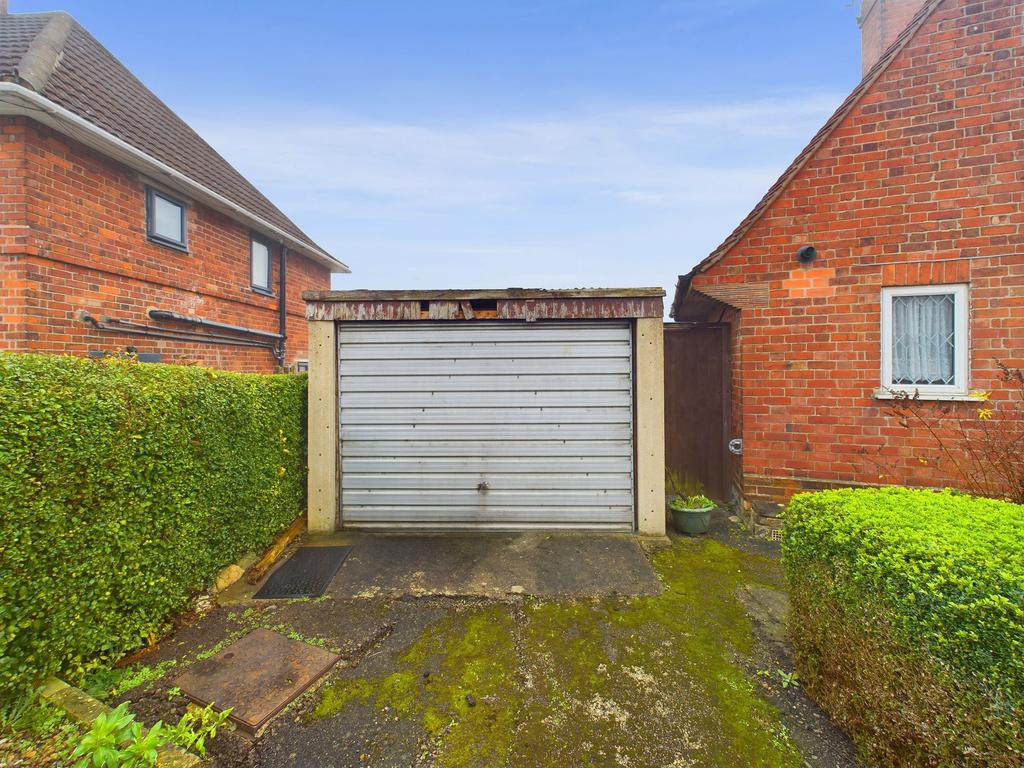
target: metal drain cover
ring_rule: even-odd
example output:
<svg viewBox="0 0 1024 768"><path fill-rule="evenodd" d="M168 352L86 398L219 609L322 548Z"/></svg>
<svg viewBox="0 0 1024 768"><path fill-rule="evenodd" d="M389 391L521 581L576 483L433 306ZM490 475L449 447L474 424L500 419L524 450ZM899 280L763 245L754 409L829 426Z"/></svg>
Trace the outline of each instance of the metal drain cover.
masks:
<svg viewBox="0 0 1024 768"><path fill-rule="evenodd" d="M318 597L322 595L352 549L350 546L305 546L296 550L289 560L272 573L259 591L254 595L254 599L289 599L307 597Z"/></svg>
<svg viewBox="0 0 1024 768"><path fill-rule="evenodd" d="M338 662L339 656L304 642L290 639L276 632L261 628L250 632L212 657L195 663L174 680L184 694L201 705L213 704L218 711L232 707L230 719L249 732L254 733Z"/></svg>

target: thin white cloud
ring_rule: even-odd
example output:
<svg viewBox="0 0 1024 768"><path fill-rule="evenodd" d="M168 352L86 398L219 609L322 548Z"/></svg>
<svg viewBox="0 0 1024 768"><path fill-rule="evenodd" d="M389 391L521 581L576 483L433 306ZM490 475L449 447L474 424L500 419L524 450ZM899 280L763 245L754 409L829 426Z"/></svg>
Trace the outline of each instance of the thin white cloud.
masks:
<svg viewBox="0 0 1024 768"><path fill-rule="evenodd" d="M305 205L335 206L346 215L368 214L383 205L391 216L395 207L424 208L529 204L531 200L553 194L610 196L635 205L676 205L749 196L751 189L764 186L779 169L777 157L757 149L771 142L809 135L838 100L834 94L814 93L741 103L674 107L652 106L574 115L413 124L360 119L338 113L281 107L270 112L286 117L267 123L233 111L233 118L200 116L195 120L202 134L257 182Z"/></svg>
<svg viewBox="0 0 1024 768"><path fill-rule="evenodd" d="M292 104L262 105L259 115L238 109L187 116L202 134L315 239L352 266L354 275L339 278L337 286L382 288L428 287L665 285L669 290L675 279L722 240L768 188L841 100L841 94L810 92L740 102L631 106L541 116L410 122L377 120L321 109L305 109Z"/></svg>

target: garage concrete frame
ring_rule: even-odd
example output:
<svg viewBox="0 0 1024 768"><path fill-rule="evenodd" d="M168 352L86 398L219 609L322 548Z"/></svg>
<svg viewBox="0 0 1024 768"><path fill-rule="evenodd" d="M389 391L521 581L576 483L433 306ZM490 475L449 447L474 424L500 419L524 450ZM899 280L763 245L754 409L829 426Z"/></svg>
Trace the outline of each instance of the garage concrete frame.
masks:
<svg viewBox="0 0 1024 768"><path fill-rule="evenodd" d="M341 529L341 451L339 413L338 322L395 321L520 321L527 327L533 322L550 320L629 321L632 329L633 361L634 532L644 536L665 536L663 289L655 288L553 290L535 289L412 291L336 291L304 293L309 331L308 527L313 532L329 532Z"/></svg>

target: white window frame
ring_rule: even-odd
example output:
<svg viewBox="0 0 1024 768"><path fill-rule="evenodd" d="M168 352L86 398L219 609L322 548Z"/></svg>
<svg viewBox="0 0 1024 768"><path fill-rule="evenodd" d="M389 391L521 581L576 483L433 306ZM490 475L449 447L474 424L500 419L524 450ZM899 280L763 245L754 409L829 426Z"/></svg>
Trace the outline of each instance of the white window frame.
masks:
<svg viewBox="0 0 1024 768"><path fill-rule="evenodd" d="M250 233L250 277L252 290L266 296L273 296L273 265L274 255L272 243L268 240L254 233ZM257 243L265 248L267 253L266 274L257 274L255 269L254 250Z"/></svg>
<svg viewBox="0 0 1024 768"><path fill-rule="evenodd" d="M969 330L969 293L967 284L904 286L883 288L881 294L881 383L880 396L904 393L912 396L916 394L925 399L938 399L967 397L969 393ZM954 298L954 385L915 385L893 384L892 377L893 298L899 296L927 296L952 294Z"/></svg>
<svg viewBox="0 0 1024 768"><path fill-rule="evenodd" d="M147 186L145 190L146 212L146 230L147 238L151 241L178 250L188 252L188 207L186 203L175 197L155 188ZM155 229L156 224L155 217L156 198L177 207L179 211L181 235L180 240L157 233Z"/></svg>

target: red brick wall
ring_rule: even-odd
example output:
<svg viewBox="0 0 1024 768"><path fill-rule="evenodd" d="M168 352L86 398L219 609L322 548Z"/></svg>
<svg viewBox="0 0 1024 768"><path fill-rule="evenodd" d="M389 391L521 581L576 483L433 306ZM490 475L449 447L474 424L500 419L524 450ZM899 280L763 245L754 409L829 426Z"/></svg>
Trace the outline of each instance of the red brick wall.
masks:
<svg viewBox="0 0 1024 768"><path fill-rule="evenodd" d="M91 350L120 351L131 345L141 352L162 352L165 362L193 362L226 370L273 371L276 362L271 350L152 338L95 330L78 319L78 311L156 325L145 314L153 307L272 332L278 331L278 299L257 294L250 288L249 229L197 203L188 207L188 254L148 241L145 224L145 179L138 174L30 120L6 119L0 126L0 167L16 171L0 181L0 198L5 226L0 232L0 259L6 260L0 298L4 306L2 349L37 352L83 354ZM329 270L296 254L289 254L286 284L288 319L287 364L307 356L302 290L329 288ZM273 277L275 295L280 287L278 252L275 247ZM17 222L13 229L6 228L8 220Z"/></svg>
<svg viewBox="0 0 1024 768"><path fill-rule="evenodd" d="M720 262L694 279L693 286L754 280L769 282L770 306L743 310L735 329L734 367L735 427L744 438L743 474L747 497L784 501L794 490L833 484L892 483L942 485L952 476L920 460L935 443L922 432L901 427L886 402L872 398L880 382L880 293L882 286L962 282L970 283L970 387L996 391L995 402L1000 401L995 362L1024 367L1024 106L1021 96L1024 52L1022 0L946 0L768 211ZM814 244L821 255L810 267L799 266L794 253L804 244ZM954 409L973 417L976 403L959 403Z"/></svg>
<svg viewBox="0 0 1024 768"><path fill-rule="evenodd" d="M24 142L25 126L23 122L10 118L0 118L0 349L12 349L19 343L25 333L25 293L27 286L24 274L24 266L16 255L24 251L27 245L27 230L25 224L27 190L25 183Z"/></svg>

